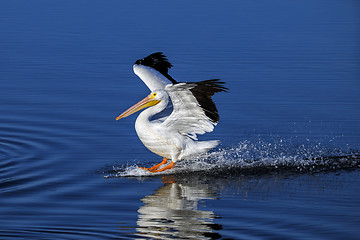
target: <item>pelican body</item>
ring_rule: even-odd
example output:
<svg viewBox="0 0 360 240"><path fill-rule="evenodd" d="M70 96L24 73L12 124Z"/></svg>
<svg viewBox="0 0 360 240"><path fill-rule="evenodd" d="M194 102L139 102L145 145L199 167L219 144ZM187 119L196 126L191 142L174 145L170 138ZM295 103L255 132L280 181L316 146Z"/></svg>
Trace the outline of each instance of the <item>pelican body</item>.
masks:
<svg viewBox="0 0 360 240"><path fill-rule="evenodd" d="M177 161L193 155L204 153L215 147L220 143L216 140L208 141L198 141L197 134L203 134L207 132L212 132L219 120L219 115L215 105L211 98L216 92L220 92L228 90L219 79L215 79L198 82L180 83L173 79L167 72L173 66L161 52L157 52L136 61L133 67L134 72L147 86L151 92L148 96L118 116L116 120L126 117L145 108L139 115L135 123L135 129L139 138L142 142L149 150L158 155L164 157L162 162L150 168L141 168L153 172L160 172L172 168ZM170 164L166 165L169 159L171 159ZM167 166L160 168L163 165Z"/></svg>

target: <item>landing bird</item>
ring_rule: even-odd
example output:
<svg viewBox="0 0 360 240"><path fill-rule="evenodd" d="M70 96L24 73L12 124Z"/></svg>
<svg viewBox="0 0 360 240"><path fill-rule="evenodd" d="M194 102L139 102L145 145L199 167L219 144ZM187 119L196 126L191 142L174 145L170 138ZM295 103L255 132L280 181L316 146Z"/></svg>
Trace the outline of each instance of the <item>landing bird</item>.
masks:
<svg viewBox="0 0 360 240"><path fill-rule="evenodd" d="M197 82L190 82L182 83L178 82L169 75L168 70L173 66L161 52L156 52L142 59L137 60L133 66L134 73L144 82L151 91L149 95L117 117L116 120L124 118L142 109L147 108L140 113L135 123L135 127L138 137L147 148L154 153L163 157L163 161L150 168L141 168L150 172L161 172L165 170L173 168L177 161L193 155L204 153L215 147L220 143L216 140L208 141L198 141L197 134L201 135L207 132L212 132L219 120L219 115L216 107L211 98L217 92L226 92L227 88L223 86L224 82L214 79ZM172 161L166 166L169 158Z"/></svg>

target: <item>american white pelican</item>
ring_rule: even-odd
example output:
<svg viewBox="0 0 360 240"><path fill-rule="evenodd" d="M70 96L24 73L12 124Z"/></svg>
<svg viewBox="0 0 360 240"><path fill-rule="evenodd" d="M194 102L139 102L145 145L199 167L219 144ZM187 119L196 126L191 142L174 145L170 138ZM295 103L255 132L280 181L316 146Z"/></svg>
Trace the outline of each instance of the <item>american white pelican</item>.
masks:
<svg viewBox="0 0 360 240"><path fill-rule="evenodd" d="M147 86L152 91L148 96L118 116L116 120L126 117L142 109L148 108L140 113L135 123L135 128L139 138L142 142L149 150L158 155L164 157L162 162L150 168L141 168L153 172L160 172L173 167L177 161L189 156L206 152L218 145L220 141L198 141L196 134L203 134L207 132L212 132L219 119L219 115L215 105L211 99L214 93L228 90L219 79L215 79L198 82L179 83L170 76L167 71L173 66L161 52L157 52L135 62L133 69L135 73ZM168 163L167 159L171 159L171 163L162 168L159 167Z"/></svg>

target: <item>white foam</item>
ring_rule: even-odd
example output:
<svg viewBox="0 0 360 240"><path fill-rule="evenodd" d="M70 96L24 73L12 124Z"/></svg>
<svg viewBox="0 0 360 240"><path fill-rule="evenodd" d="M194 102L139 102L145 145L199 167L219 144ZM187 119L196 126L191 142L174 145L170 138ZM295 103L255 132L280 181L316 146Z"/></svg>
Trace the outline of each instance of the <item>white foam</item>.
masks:
<svg viewBox="0 0 360 240"><path fill-rule="evenodd" d="M132 176L139 177L144 177L158 175L164 175L182 173L205 171L214 171L233 168L240 169L270 168L286 167L301 171L307 169L318 167L335 168L344 163L344 167L352 164L357 167L360 167L358 156L355 160L347 159L347 153L342 152L334 149L330 150L323 147L321 143L305 145L299 145L295 146L283 140L279 140L275 142L268 143L260 140L254 143L247 140L241 142L234 147L226 148L219 148L205 154L188 159L178 161L176 165L173 169L158 173L151 173L145 170L139 168L135 165L114 167L115 173L111 176L118 177L128 177ZM344 158L339 158L342 154ZM335 156L333 160L330 156Z"/></svg>

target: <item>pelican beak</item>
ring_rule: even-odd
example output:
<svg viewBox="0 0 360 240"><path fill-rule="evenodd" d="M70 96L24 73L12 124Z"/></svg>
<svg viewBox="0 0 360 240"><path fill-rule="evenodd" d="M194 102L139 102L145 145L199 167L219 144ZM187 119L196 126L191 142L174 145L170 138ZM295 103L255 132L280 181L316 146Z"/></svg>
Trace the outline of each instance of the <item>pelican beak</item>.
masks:
<svg viewBox="0 0 360 240"><path fill-rule="evenodd" d="M147 107L153 106L161 102L161 100L157 100L153 99L152 95L150 95L145 98L128 109L116 118L116 120L118 120L126 117L134 113Z"/></svg>

